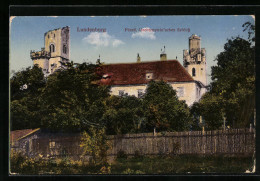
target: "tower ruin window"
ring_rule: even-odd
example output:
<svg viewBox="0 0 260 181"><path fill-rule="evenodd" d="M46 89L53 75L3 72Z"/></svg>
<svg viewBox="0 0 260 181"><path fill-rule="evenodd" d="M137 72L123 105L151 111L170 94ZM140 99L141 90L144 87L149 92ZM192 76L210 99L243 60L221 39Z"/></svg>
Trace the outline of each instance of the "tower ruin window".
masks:
<svg viewBox="0 0 260 181"><path fill-rule="evenodd" d="M52 44L48 47L50 48L50 52L55 52L55 48L54 44Z"/></svg>
<svg viewBox="0 0 260 181"><path fill-rule="evenodd" d="M194 68L192 68L192 76L196 76L196 69Z"/></svg>
<svg viewBox="0 0 260 181"><path fill-rule="evenodd" d="M67 54L65 53L67 53L67 49L66 45L63 45L63 53Z"/></svg>
<svg viewBox="0 0 260 181"><path fill-rule="evenodd" d="M55 35L54 33L54 37L55 39Z"/></svg>

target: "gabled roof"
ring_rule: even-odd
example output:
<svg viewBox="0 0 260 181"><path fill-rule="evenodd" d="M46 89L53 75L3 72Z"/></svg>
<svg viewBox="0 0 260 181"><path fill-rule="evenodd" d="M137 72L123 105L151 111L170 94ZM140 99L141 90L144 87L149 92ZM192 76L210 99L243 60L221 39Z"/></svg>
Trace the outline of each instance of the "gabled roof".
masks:
<svg viewBox="0 0 260 181"><path fill-rule="evenodd" d="M39 130L41 129L39 128L35 129L27 129L19 130L11 131L10 138L10 142L13 142L19 140L32 134L33 133L34 133Z"/></svg>
<svg viewBox="0 0 260 181"><path fill-rule="evenodd" d="M153 73L153 80L163 80L167 82L189 82L194 80L184 68L177 60L172 60L160 61L155 61L135 63L131 63L111 64L106 64L102 65L98 72L99 75L103 76L100 83L104 85L125 85L142 84L146 84L152 80L146 79L146 73Z"/></svg>

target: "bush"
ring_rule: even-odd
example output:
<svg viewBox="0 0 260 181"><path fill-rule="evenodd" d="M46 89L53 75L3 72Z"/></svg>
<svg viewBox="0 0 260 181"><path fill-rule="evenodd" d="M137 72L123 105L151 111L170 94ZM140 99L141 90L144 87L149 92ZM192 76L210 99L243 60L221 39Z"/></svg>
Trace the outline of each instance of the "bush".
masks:
<svg viewBox="0 0 260 181"><path fill-rule="evenodd" d="M173 149L171 153L172 155L176 155L178 150L180 149L180 143L178 142L174 142L172 146Z"/></svg>
<svg viewBox="0 0 260 181"><path fill-rule="evenodd" d="M143 160L142 159L144 158L143 154L142 156L139 150L136 150L134 153L134 158L137 159Z"/></svg>
<svg viewBox="0 0 260 181"><path fill-rule="evenodd" d="M117 154L117 159L127 159L127 156L123 150L119 150Z"/></svg>

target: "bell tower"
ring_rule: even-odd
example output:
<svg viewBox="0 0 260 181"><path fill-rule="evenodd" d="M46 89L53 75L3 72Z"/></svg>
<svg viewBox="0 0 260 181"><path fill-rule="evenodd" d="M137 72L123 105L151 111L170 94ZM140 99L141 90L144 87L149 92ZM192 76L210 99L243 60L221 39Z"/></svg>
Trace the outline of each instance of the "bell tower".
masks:
<svg viewBox="0 0 260 181"><path fill-rule="evenodd" d="M188 73L192 76L194 80L200 81L205 87L207 84L206 57L206 52L205 48L201 48L201 37L198 36L194 34L190 37L189 38L189 50L183 50L183 65Z"/></svg>

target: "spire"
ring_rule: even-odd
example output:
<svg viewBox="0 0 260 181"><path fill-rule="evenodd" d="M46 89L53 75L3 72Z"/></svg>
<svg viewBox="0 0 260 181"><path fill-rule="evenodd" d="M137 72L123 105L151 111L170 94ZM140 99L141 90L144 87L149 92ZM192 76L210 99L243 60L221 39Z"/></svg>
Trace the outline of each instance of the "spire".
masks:
<svg viewBox="0 0 260 181"><path fill-rule="evenodd" d="M99 53L99 58L97 59L96 64L101 64L100 59L100 55Z"/></svg>
<svg viewBox="0 0 260 181"><path fill-rule="evenodd" d="M139 53L137 53L137 62L141 62L141 56L140 58Z"/></svg>

